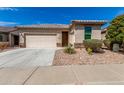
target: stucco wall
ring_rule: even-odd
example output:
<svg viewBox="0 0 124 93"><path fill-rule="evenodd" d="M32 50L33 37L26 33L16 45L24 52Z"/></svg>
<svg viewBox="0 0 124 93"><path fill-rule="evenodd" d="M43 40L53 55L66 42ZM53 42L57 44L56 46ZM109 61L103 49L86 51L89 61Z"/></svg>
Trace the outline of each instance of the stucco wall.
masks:
<svg viewBox="0 0 124 93"><path fill-rule="evenodd" d="M69 43L74 45L75 39L74 34L69 33Z"/></svg>
<svg viewBox="0 0 124 93"><path fill-rule="evenodd" d="M75 31L74 29L75 42L76 43L82 43L84 39L84 27L82 26L76 26Z"/></svg>
<svg viewBox="0 0 124 93"><path fill-rule="evenodd" d="M69 32L69 38L68 39L70 40L68 40L70 44L73 44L74 46L75 38L75 34L74 36L75 32L74 34L75 28L76 27L72 27L70 31Z"/></svg>
<svg viewBox="0 0 124 93"><path fill-rule="evenodd" d="M19 33L19 43L24 43L24 33Z"/></svg>
<svg viewBox="0 0 124 93"><path fill-rule="evenodd" d="M91 39L101 39L101 27L99 26L92 26L92 30Z"/></svg>
<svg viewBox="0 0 124 93"><path fill-rule="evenodd" d="M85 32L84 27L86 26L77 25L75 28L74 32L75 42L73 43L83 43L83 41L85 37ZM93 28L92 29L91 39L101 39L101 26L93 25L92 27L91 25L89 26Z"/></svg>

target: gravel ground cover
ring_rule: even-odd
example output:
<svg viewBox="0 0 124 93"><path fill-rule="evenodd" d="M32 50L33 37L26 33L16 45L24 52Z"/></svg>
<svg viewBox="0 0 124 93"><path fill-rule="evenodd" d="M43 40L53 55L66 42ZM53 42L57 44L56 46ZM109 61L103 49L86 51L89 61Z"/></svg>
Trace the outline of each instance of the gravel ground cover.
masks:
<svg viewBox="0 0 124 93"><path fill-rule="evenodd" d="M86 65L90 64L88 65L101 64L113 64L111 63L117 64L115 63L120 64L124 63L124 52L122 52L116 53L109 50L104 49L104 52L102 53L93 53L93 55L89 55L85 49L76 49L76 54L72 54L70 55L66 53L63 52L63 49L59 49L61 50L57 50L55 54L54 61L53 59L53 64L54 66L63 65Z"/></svg>

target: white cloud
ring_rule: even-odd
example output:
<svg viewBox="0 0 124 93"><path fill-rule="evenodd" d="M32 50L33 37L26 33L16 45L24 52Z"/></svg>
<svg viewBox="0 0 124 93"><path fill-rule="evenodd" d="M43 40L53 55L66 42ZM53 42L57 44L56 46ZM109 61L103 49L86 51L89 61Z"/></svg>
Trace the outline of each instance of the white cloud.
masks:
<svg viewBox="0 0 124 93"><path fill-rule="evenodd" d="M18 11L18 9L16 8L12 8L4 7L0 7L0 11Z"/></svg>
<svg viewBox="0 0 124 93"><path fill-rule="evenodd" d="M0 21L0 26L8 26L17 25L19 23L13 22Z"/></svg>

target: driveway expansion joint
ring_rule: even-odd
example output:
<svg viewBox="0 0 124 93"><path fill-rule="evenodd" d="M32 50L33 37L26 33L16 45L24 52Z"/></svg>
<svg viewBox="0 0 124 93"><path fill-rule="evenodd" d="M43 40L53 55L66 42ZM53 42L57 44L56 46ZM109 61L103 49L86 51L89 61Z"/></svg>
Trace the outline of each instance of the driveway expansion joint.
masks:
<svg viewBox="0 0 124 93"><path fill-rule="evenodd" d="M80 82L80 79L79 79L77 74L75 72L72 66L70 68L75 77L77 81L76 85L77 84L81 83Z"/></svg>
<svg viewBox="0 0 124 93"><path fill-rule="evenodd" d="M24 84L31 78L34 73L38 70L39 66L37 67L35 68L37 69L34 69L24 82L23 81L22 85L26 85Z"/></svg>

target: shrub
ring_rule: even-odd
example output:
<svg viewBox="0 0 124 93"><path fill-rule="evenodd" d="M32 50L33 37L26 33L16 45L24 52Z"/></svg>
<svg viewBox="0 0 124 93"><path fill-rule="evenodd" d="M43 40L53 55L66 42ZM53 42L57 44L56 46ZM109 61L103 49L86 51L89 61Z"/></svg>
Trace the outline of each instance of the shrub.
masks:
<svg viewBox="0 0 124 93"><path fill-rule="evenodd" d="M107 31L106 38L110 40L112 44L116 44L114 43L118 44L117 43L121 46L122 43L124 38L124 14L122 15L120 15L115 18L111 21L109 26L107 27Z"/></svg>
<svg viewBox="0 0 124 93"><path fill-rule="evenodd" d="M64 52L69 54L73 54L76 53L75 49L74 49L72 44L69 44L66 48L65 46Z"/></svg>
<svg viewBox="0 0 124 93"><path fill-rule="evenodd" d="M111 49L111 41L108 39L104 40L103 41L104 45L109 49Z"/></svg>
<svg viewBox="0 0 124 93"><path fill-rule="evenodd" d="M91 48L93 52L99 52L102 46L102 40L92 39L86 39L88 40L84 40L84 45L87 51L88 48Z"/></svg>
<svg viewBox="0 0 124 93"><path fill-rule="evenodd" d="M89 55L92 55L92 51L93 52L91 48L88 48L87 51Z"/></svg>
<svg viewBox="0 0 124 93"><path fill-rule="evenodd" d="M9 45L8 42L0 42L0 49L2 50L6 49Z"/></svg>

